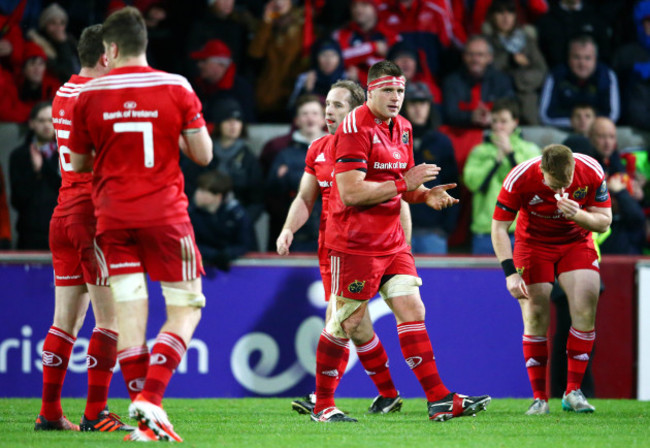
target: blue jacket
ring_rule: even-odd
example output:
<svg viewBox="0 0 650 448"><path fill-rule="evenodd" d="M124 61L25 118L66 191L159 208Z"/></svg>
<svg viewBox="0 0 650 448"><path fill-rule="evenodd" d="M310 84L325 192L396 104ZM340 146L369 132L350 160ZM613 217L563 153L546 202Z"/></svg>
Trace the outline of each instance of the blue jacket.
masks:
<svg viewBox="0 0 650 448"><path fill-rule="evenodd" d="M573 107L578 104L590 104L596 109L597 115L609 117L612 121L616 122L620 115L620 103L618 83L615 73L602 63L598 63L594 72L587 80L581 81L573 74L567 64L562 64L554 68L545 81L540 99L540 118L543 124L552 126L570 128L570 118Z"/></svg>

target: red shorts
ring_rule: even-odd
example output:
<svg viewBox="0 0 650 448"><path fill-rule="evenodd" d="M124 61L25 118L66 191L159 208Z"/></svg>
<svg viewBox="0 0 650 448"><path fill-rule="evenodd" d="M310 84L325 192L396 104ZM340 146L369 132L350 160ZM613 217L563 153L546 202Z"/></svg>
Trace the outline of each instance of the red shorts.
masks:
<svg viewBox="0 0 650 448"><path fill-rule="evenodd" d="M201 256L195 242L194 233L191 224L187 223L174 224L134 229L112 229L101 231L97 236L97 244L101 250L98 256L99 266L111 276L143 272L147 272L152 280L156 281L175 282L195 279L204 274Z"/></svg>
<svg viewBox="0 0 650 448"><path fill-rule="evenodd" d="M355 300L370 300L378 293L384 276L395 274L417 276L414 259L410 251L406 251L384 256L356 255L330 250L331 282L331 291L336 295Z"/></svg>
<svg viewBox="0 0 650 448"><path fill-rule="evenodd" d="M318 250L319 266L320 271L324 288L325 296L324 294L325 301L329 301L329 299L331 292L331 278L330 259L328 254L329 250L323 245L321 245Z"/></svg>
<svg viewBox="0 0 650 448"><path fill-rule="evenodd" d="M592 238L589 237L583 240L567 244L527 244L517 240L514 246L513 260L516 267L526 284L545 283L553 283L556 277L565 272L583 269L589 269L599 272L598 256Z"/></svg>
<svg viewBox="0 0 650 448"><path fill-rule="evenodd" d="M49 243L52 254L55 280L55 286L74 286L86 284L85 283L108 286L107 277L102 277L96 261L94 243L96 221L93 216L83 217L76 215L69 215L58 217L53 217L50 222Z"/></svg>

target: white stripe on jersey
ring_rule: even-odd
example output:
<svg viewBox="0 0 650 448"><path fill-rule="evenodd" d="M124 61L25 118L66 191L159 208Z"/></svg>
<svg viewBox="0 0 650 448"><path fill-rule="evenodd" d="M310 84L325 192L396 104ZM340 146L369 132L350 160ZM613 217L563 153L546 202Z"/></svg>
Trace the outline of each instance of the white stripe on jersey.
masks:
<svg viewBox="0 0 650 448"><path fill-rule="evenodd" d="M160 86L164 86L177 85L182 87L189 91L192 91L191 87L188 84L184 83L169 81L159 81L153 82L137 82L103 85L90 86L87 88L83 89L83 92L91 91L106 90L112 90L132 88L143 88Z"/></svg>
<svg viewBox="0 0 650 448"><path fill-rule="evenodd" d="M109 90L123 88L146 87L160 85L179 85L190 91L193 91L191 86L187 79L182 76L165 73L130 73L132 74L114 75L110 75L93 79L84 85L83 90Z"/></svg>
<svg viewBox="0 0 650 448"><path fill-rule="evenodd" d="M356 124L356 113L357 109L355 108L352 112L352 116L354 132L357 133L358 131Z"/></svg>
<svg viewBox="0 0 650 448"><path fill-rule="evenodd" d="M600 164L596 160L591 157L587 155L581 154L574 154L574 158L575 158L581 161L586 165L595 171L601 178L605 175L603 170Z"/></svg>
<svg viewBox="0 0 650 448"><path fill-rule="evenodd" d="M508 175L505 179L503 185L507 191L511 192L514 184L525 171L532 166L537 162L541 160L541 155L534 158L524 162L515 167Z"/></svg>

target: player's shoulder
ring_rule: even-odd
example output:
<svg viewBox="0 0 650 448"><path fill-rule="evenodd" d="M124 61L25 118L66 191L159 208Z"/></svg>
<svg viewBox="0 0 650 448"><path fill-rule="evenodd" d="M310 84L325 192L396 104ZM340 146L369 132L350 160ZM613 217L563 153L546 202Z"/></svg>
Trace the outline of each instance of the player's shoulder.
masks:
<svg viewBox="0 0 650 448"><path fill-rule="evenodd" d="M91 79L89 78L81 77L77 75L73 75L70 79L61 86L60 86L55 95L54 101L63 99L72 98L76 98L84 86Z"/></svg>
<svg viewBox="0 0 650 448"><path fill-rule="evenodd" d="M538 156L521 163L514 167L506 177L503 183L503 187L506 191L511 192L515 191L530 180L538 172L541 161L541 156Z"/></svg>
<svg viewBox="0 0 650 448"><path fill-rule="evenodd" d="M307 158L314 157L317 153L322 152L323 149L327 147L330 142L332 141L334 136L330 134L327 134L323 136L316 139L312 141L308 148L307 154Z"/></svg>
<svg viewBox="0 0 650 448"><path fill-rule="evenodd" d="M598 161L592 157L585 154L574 153L574 158L576 162L576 172L582 175L592 176L596 176L600 181L605 175L604 170Z"/></svg>
<svg viewBox="0 0 650 448"><path fill-rule="evenodd" d="M150 69L145 71L136 70L128 71L112 71L104 76L93 79L85 84L82 89L82 93L99 90L115 90L129 88L139 88L163 86L178 86L192 92L193 90L189 82L184 76L157 70Z"/></svg>
<svg viewBox="0 0 650 448"><path fill-rule="evenodd" d="M375 124L374 117L365 104L357 107L350 112L347 115L339 126L337 133L348 134L363 134L368 132Z"/></svg>

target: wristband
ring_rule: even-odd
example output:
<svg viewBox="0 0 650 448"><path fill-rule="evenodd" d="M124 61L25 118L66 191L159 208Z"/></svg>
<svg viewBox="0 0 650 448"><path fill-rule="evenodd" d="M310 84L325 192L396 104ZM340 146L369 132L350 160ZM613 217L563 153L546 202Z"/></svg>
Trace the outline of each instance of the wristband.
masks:
<svg viewBox="0 0 650 448"><path fill-rule="evenodd" d="M513 274L514 274L518 273L515 267L514 262L512 258L505 260L501 262L501 265L506 277L508 277Z"/></svg>
<svg viewBox="0 0 650 448"><path fill-rule="evenodd" d="M403 179L399 179L394 181L397 191L398 195L399 194L407 192L407 188L406 181Z"/></svg>

